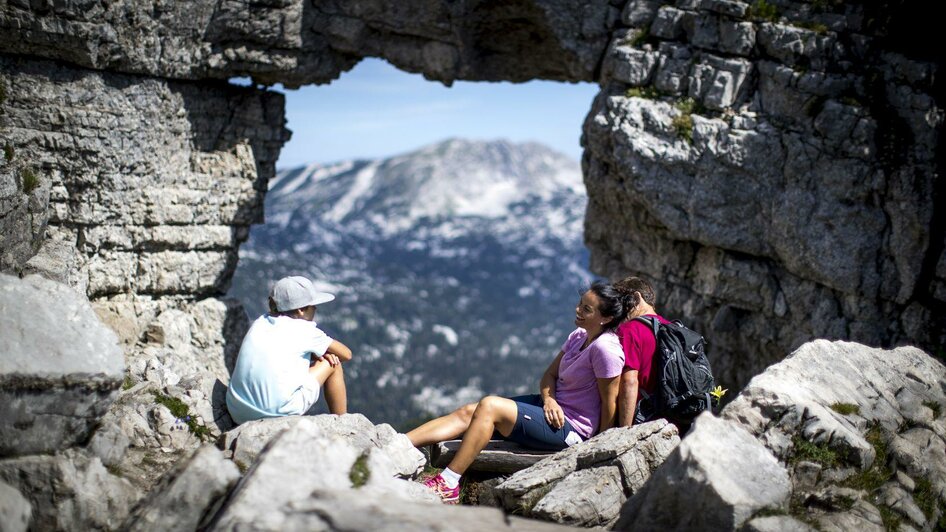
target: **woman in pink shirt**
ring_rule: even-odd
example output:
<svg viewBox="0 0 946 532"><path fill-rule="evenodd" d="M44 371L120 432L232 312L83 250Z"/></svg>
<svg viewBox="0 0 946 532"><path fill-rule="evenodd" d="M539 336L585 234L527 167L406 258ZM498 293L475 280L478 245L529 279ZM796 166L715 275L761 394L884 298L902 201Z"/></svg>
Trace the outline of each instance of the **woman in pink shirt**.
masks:
<svg viewBox="0 0 946 532"><path fill-rule="evenodd" d="M466 405L447 415L431 421L407 433L413 444L418 447L463 436L461 445L452 461L442 473L424 483L439 494L444 502L458 502L460 477L496 431L506 439L528 447L546 450L559 450L584 440L615 425L619 380L624 364L623 351L614 330L626 314L622 295L608 284L600 281L594 283L582 296L576 310L575 329L568 337L561 350L546 370L540 381L540 393L509 398L489 396L476 403Z"/></svg>

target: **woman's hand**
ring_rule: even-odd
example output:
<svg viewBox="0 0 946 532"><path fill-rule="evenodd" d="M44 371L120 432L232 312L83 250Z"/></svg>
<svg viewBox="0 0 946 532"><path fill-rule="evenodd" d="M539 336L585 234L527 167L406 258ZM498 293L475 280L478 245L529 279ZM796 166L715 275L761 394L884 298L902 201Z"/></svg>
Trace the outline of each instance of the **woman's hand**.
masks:
<svg viewBox="0 0 946 532"><path fill-rule="evenodd" d="M553 429L558 430L564 426L565 419L563 410L554 398L550 397L546 397L544 400L543 408L546 420Z"/></svg>
<svg viewBox="0 0 946 532"><path fill-rule="evenodd" d="M322 359L329 363L331 367L335 367L339 365L340 361L339 357L331 353L326 352L323 356Z"/></svg>

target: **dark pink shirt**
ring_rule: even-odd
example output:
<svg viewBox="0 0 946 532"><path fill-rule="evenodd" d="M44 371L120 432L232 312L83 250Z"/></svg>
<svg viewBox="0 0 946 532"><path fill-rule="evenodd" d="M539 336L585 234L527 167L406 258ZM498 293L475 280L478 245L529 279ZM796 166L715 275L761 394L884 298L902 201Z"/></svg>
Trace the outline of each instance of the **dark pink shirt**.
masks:
<svg viewBox="0 0 946 532"><path fill-rule="evenodd" d="M656 391L656 380L652 378L652 364L656 347L656 341L652 328L647 324L637 320L633 320L622 323L616 330L625 356L625 367L639 372L638 377L639 387L651 396ZM666 319L658 315L651 314L646 317L657 317L661 323L670 323Z"/></svg>

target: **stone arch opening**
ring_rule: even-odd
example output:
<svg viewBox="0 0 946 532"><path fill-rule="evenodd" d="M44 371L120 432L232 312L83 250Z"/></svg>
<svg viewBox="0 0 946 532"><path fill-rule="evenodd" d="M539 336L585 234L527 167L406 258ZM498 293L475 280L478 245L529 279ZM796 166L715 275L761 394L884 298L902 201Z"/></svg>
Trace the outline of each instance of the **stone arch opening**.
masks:
<svg viewBox="0 0 946 532"><path fill-rule="evenodd" d="M338 297L319 311L319 325L359 354L346 368L351 409L406 431L416 420L450 410L486 393L513 395L529 392L521 377L542 372L571 330L576 297L589 279L587 252L581 240L586 197L581 178L579 132L597 87L548 81L523 84L455 82L449 87L400 71L380 60L366 60L331 83L285 92L287 127L293 131L265 200L265 223L252 227L227 296L240 298L252 321L265 310L266 287L275 279L289 274L303 274Z"/></svg>
<svg viewBox="0 0 946 532"><path fill-rule="evenodd" d="M211 263L223 271L252 220L233 201L259 206L259 192L273 170L271 153L283 142L282 98L264 91L232 91L221 82L235 75L296 86L329 81L365 56L385 57L400 68L438 80L544 79L597 81L603 89L586 124L586 175L595 215L585 227L596 273L614 276L633 270L657 281L669 313L687 317L714 338L725 381L738 384L803 341L817 336L883 345L912 342L933 350L946 340L943 306L946 296L941 168L942 86L935 75L942 59L914 55L915 48L895 45L924 13L906 3L775 2L775 11L753 10L747 2L684 0L672 6L649 0L539 3L523 0L509 3L263 2L172 3L157 10L144 3L111 3L80 11L70 4L7 2L0 18L2 85L0 129L16 156L2 173L13 239L5 240L4 271L40 271L83 289L130 343L139 341L158 312L223 293L217 276L202 277ZM121 125L146 119L154 110L174 124L165 137L143 133L142 151L181 141L190 149L168 156L181 170L161 177L125 154ZM102 87L96 96L114 112L114 124L88 115L81 87L69 98L43 106L23 104L38 94L57 91L56 69ZM220 130L208 131L216 103L226 110L242 98L252 100ZM907 122L910 138L877 137L885 116ZM195 205L202 198L229 197L219 224ZM174 86L205 94L190 110L173 104ZM179 211L198 214L166 228L155 218ZM882 166L883 149L907 150L893 169ZM135 97L120 88L128 82L168 98ZM225 187L215 170L246 167ZM27 165L39 171L41 185L25 190ZM200 134L240 142L201 145ZM112 175L97 170L100 159L115 162ZM116 184L129 175L136 180L118 194ZM143 223L130 216L128 206L137 204ZM29 68L39 71L22 84ZM179 188L175 202L166 192Z"/></svg>

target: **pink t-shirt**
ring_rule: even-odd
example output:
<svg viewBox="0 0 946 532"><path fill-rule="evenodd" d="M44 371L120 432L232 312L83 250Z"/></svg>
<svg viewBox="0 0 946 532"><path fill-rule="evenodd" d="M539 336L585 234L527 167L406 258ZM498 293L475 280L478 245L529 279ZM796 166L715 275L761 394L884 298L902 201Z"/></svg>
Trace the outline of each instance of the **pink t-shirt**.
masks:
<svg viewBox="0 0 946 532"><path fill-rule="evenodd" d="M595 435L600 419L601 411L601 400L596 378L612 378L620 375L624 365L624 355L618 338L613 332L604 332L582 351L581 346L587 338L587 332L581 327L571 333L561 349L564 353L560 363L555 396L567 420L585 439Z"/></svg>
<svg viewBox="0 0 946 532"><path fill-rule="evenodd" d="M656 340L651 326L638 320L631 320L618 325L617 332L625 357L625 364L629 369L639 371L638 377L639 387L652 396L656 390L656 380L652 378L652 366L653 358L656 348ZM662 323L670 323L666 319L658 315L647 315L646 317L655 317Z"/></svg>

